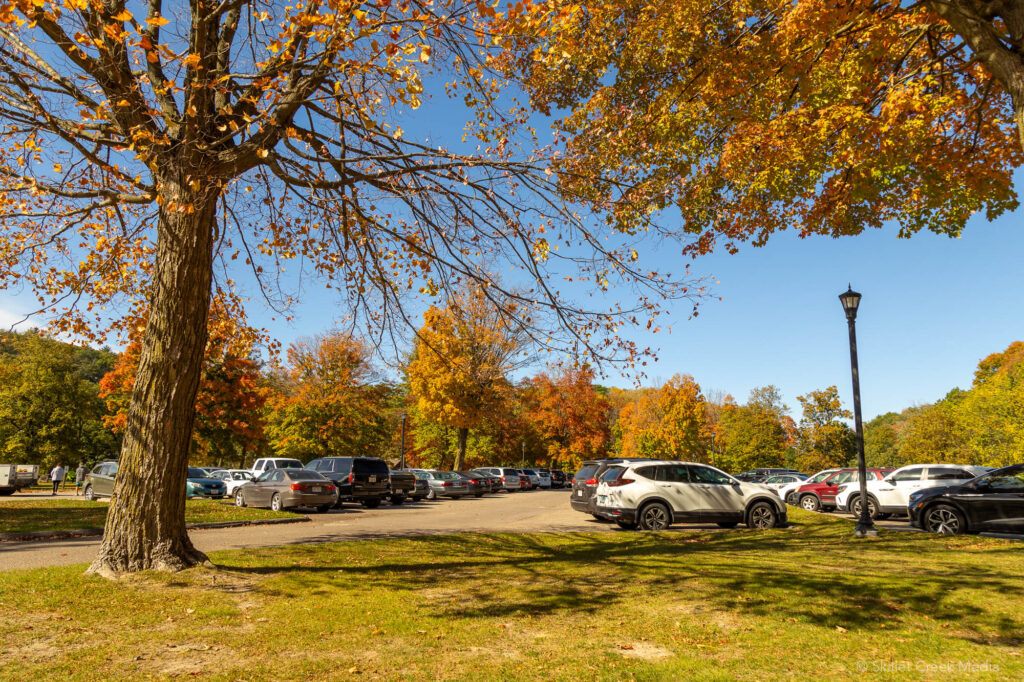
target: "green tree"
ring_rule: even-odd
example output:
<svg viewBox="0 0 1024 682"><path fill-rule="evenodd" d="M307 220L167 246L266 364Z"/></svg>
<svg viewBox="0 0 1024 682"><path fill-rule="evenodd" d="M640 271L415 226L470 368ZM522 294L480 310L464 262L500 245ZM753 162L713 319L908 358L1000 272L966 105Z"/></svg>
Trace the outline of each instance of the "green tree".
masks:
<svg viewBox="0 0 1024 682"><path fill-rule="evenodd" d="M797 398L802 407L802 416L799 426L799 439L797 445L796 463L798 468L804 471L813 472L828 468L849 465L856 453L856 444L854 431L841 420L852 418L852 413L842 407L836 386L831 386L823 390L815 390Z"/></svg>
<svg viewBox="0 0 1024 682"><path fill-rule="evenodd" d="M718 464L725 469L736 472L762 467L783 467L791 453L790 435L786 424L788 408L781 402L781 394L775 386L752 389L747 405L723 404L719 419L719 438L722 450Z"/></svg>
<svg viewBox="0 0 1024 682"><path fill-rule="evenodd" d="M883 415L879 415L864 425L865 457L868 467L898 467L905 463L900 454L899 441L899 427L903 421L903 417L899 414L890 412Z"/></svg>

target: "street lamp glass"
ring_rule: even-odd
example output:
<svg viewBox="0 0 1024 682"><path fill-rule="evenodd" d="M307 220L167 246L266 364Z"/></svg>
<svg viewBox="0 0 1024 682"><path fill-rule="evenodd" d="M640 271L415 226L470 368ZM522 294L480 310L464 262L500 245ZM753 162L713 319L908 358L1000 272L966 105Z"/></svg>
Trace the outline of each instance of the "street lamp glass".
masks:
<svg viewBox="0 0 1024 682"><path fill-rule="evenodd" d="M854 291L849 286L847 291L839 295L844 310L848 317L855 317L861 297L861 294Z"/></svg>

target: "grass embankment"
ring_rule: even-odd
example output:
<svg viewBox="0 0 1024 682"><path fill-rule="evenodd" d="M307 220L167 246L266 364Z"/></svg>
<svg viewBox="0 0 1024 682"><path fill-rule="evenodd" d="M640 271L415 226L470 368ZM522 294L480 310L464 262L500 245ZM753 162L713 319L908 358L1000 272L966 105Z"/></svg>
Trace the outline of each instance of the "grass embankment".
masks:
<svg viewBox="0 0 1024 682"><path fill-rule="evenodd" d="M0 533L72 530L91 528L100 528L104 526L108 506L106 502L66 499L10 501L0 499ZM187 500L186 505L186 523L197 523L256 520L293 517L297 515L285 512L274 512L268 509L236 508L230 501L198 500Z"/></svg>
<svg viewBox="0 0 1024 682"><path fill-rule="evenodd" d="M972 537L952 538L892 532L872 541L854 541L847 521L794 512L795 529L772 531L494 535L466 535L294 546L213 554L221 570L196 569L175 575L153 574L112 582L82 575L83 566L4 572L0 590L0 677L81 679L192 675L221 679L480 679L766 679L771 678L1022 679L1022 545L1010 541Z"/></svg>

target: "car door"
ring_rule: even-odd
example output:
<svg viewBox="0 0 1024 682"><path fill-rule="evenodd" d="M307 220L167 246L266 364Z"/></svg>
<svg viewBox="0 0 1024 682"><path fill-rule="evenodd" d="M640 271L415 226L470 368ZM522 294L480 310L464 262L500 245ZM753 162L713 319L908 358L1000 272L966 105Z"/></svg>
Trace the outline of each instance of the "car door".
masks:
<svg viewBox="0 0 1024 682"><path fill-rule="evenodd" d="M690 480L689 468L685 465L669 464L643 468L652 470L655 488L661 496L665 497L670 503L672 507L674 520L678 522L696 522L700 520L701 511L704 504L701 491Z"/></svg>
<svg viewBox="0 0 1024 682"><path fill-rule="evenodd" d="M1019 532L1024 529L1024 466L1011 468L1003 472L996 472L981 479L971 486L963 486L964 489L972 489L975 493L970 500L959 500L966 509L976 530L1009 530Z"/></svg>
<svg viewBox="0 0 1024 682"><path fill-rule="evenodd" d="M856 471L840 471L830 476L822 483L818 489L819 498L822 504L828 506L835 506L836 502L836 498L839 488L843 484L856 480Z"/></svg>
<svg viewBox="0 0 1024 682"><path fill-rule="evenodd" d="M246 489L245 494L246 502L255 506L263 506L269 503L271 483L269 479L274 474L273 470L268 470L259 475L251 486Z"/></svg>
<svg viewBox="0 0 1024 682"><path fill-rule="evenodd" d="M924 467L915 467L906 469L898 470L880 482L876 490L876 498L881 509L895 511L905 511L909 501L909 495L923 486L922 476L924 472Z"/></svg>
<svg viewBox="0 0 1024 682"><path fill-rule="evenodd" d="M738 485L733 485L732 478L710 467L699 465L688 465L690 484L697 492L700 508L700 520L705 521L712 521L742 519L744 508L743 498Z"/></svg>

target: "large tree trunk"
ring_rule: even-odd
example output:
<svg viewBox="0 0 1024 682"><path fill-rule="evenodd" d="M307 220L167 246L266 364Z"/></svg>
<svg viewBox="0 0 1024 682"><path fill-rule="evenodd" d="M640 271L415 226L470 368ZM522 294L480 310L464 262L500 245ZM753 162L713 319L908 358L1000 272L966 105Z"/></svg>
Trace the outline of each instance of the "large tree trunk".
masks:
<svg viewBox="0 0 1024 682"><path fill-rule="evenodd" d="M463 471L469 430L469 428L459 427L457 433L457 449L453 471Z"/></svg>
<svg viewBox="0 0 1024 682"><path fill-rule="evenodd" d="M176 571L207 561L205 556L193 548L185 527L185 479L193 427L195 401L206 341L212 270L212 245L218 192L213 188L190 191L187 176L165 179L159 222L153 293L125 431L117 476L107 515L103 543L89 571L112 578L119 573L152 569Z"/></svg>

